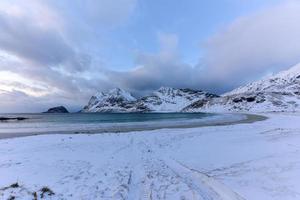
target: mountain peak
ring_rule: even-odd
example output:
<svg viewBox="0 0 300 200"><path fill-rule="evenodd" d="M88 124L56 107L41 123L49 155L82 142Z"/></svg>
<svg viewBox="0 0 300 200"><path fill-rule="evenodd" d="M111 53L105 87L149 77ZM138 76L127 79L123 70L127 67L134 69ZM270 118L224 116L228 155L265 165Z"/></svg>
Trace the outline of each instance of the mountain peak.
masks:
<svg viewBox="0 0 300 200"><path fill-rule="evenodd" d="M124 90L117 87L117 88L110 89L108 92L108 93L115 94L121 94L119 93L124 92Z"/></svg>
<svg viewBox="0 0 300 200"><path fill-rule="evenodd" d="M163 86L159 88L156 92L161 92L162 93L169 92L177 89L170 87Z"/></svg>
<svg viewBox="0 0 300 200"><path fill-rule="evenodd" d="M296 77L300 75L300 63L298 63L298 64L294 66L287 70L280 72L274 76L273 77L287 78L290 77L288 78Z"/></svg>
<svg viewBox="0 0 300 200"><path fill-rule="evenodd" d="M115 89L112 89L107 92L98 92L96 95L92 96L87 106L84 107L83 112L124 112L125 108L123 108L123 105L136 101L136 98L134 97L128 92L122 89L118 88L113 88Z"/></svg>
<svg viewBox="0 0 300 200"><path fill-rule="evenodd" d="M134 97L128 92L120 88L114 88L112 89L107 92L99 92L92 97L94 97L98 99L105 98L121 98L125 100L126 101L134 101L137 99Z"/></svg>

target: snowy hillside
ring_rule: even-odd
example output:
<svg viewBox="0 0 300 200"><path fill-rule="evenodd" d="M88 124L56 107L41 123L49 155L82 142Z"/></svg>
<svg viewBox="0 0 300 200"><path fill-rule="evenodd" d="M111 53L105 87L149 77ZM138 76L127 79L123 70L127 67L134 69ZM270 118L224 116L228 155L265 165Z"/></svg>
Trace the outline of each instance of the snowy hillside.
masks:
<svg viewBox="0 0 300 200"><path fill-rule="evenodd" d="M199 101L192 104L184 109L184 111L250 111L254 112L287 111L300 111L300 63L286 71L282 71L276 75L248 84L223 95L219 98L215 98L209 101Z"/></svg>
<svg viewBox="0 0 300 200"><path fill-rule="evenodd" d="M83 112L124 112L133 108L129 106L133 104L131 103L136 101L136 100L131 94L121 89L117 88L111 90L106 93L102 92L97 93L96 95L92 96L87 106L86 105L82 111Z"/></svg>
<svg viewBox="0 0 300 200"><path fill-rule="evenodd" d="M142 98L137 102L141 105L143 105L148 108L149 108L150 111L159 112L178 112L180 111L187 106L199 100L201 100L216 96L216 95L208 93L202 91L198 91L189 89L176 89L168 87L161 87L161 88L151 94L151 95Z"/></svg>
<svg viewBox="0 0 300 200"><path fill-rule="evenodd" d="M137 100L131 94L120 89L116 89L112 90L107 93L100 92L96 95L92 97L88 104L83 110L83 112L180 112L184 108L189 105L199 100L215 97L217 97L217 95L212 94L201 91L199 91L188 89L178 89L167 87L161 87L161 88L151 94L151 95L143 97Z"/></svg>
<svg viewBox="0 0 300 200"><path fill-rule="evenodd" d="M247 84L246 86L240 87L228 93L224 94L226 96L237 94L245 93L249 93L262 92L262 91L267 92L279 93L288 94L288 93L292 95L294 94L299 95L300 93L300 64L299 64L295 66L289 69L290 70L283 71L273 76L251 83Z"/></svg>

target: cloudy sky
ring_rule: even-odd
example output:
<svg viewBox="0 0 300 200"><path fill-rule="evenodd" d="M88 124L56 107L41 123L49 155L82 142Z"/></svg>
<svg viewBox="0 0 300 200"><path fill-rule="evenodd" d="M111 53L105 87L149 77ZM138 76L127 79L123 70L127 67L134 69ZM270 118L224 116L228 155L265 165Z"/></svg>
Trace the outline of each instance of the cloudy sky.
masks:
<svg viewBox="0 0 300 200"><path fill-rule="evenodd" d="M206 90L220 94L248 82L290 67L300 61L300 0L130 0L0 0L0 112L40 112L52 106L63 105L74 111L80 109L95 92L120 87L137 95L149 92L162 86L179 87L187 87Z"/></svg>

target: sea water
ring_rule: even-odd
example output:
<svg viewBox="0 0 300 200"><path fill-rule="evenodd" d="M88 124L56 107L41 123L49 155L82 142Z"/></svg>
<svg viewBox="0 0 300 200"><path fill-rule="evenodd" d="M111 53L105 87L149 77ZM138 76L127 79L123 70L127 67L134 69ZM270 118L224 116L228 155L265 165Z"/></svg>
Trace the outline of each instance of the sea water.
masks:
<svg viewBox="0 0 300 200"><path fill-rule="evenodd" d="M200 113L80 113L58 114L43 113L41 114L0 114L0 117L22 117L27 118L24 120L0 121L0 138L3 137L51 133L92 133L115 132L137 131L167 128L183 128L201 126L233 122L245 119L245 116L241 114L222 114Z"/></svg>

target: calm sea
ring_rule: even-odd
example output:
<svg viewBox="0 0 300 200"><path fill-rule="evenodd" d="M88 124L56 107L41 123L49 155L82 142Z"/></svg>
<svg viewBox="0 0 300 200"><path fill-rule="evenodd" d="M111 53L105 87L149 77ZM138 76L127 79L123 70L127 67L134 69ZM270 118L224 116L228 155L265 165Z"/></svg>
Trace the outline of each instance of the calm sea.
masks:
<svg viewBox="0 0 300 200"><path fill-rule="evenodd" d="M4 121L0 122L0 138L7 137L10 135L27 135L51 133L92 133L115 132L137 131L144 130L148 130L166 128L180 128L202 126L227 122L232 122L244 119L246 116L234 114L220 114L198 113L74 113L70 114L0 114L0 117L23 117L28 119L19 121L14 120L5 122Z"/></svg>

